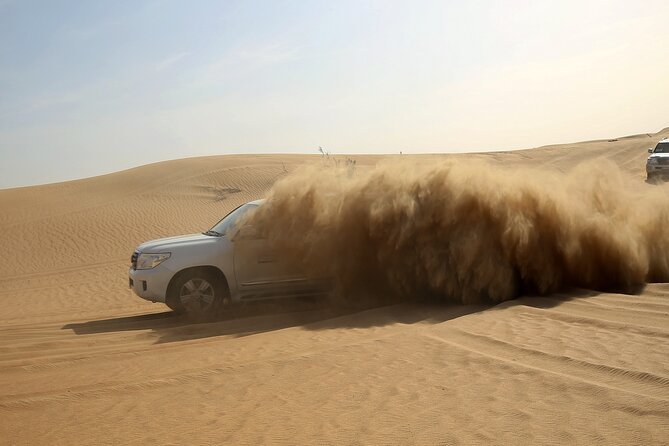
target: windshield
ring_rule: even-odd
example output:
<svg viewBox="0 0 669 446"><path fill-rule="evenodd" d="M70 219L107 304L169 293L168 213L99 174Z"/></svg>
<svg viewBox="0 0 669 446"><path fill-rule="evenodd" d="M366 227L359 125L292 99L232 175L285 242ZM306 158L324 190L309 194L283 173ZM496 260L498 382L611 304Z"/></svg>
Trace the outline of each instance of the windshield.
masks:
<svg viewBox="0 0 669 446"><path fill-rule="evenodd" d="M656 147L653 153L669 153L669 143L659 143Z"/></svg>
<svg viewBox="0 0 669 446"><path fill-rule="evenodd" d="M242 205L235 209L226 216L209 230L204 234L210 235L221 236L226 234L226 232L233 228L238 220L245 214L249 211L254 209L259 206L256 204L247 204Z"/></svg>

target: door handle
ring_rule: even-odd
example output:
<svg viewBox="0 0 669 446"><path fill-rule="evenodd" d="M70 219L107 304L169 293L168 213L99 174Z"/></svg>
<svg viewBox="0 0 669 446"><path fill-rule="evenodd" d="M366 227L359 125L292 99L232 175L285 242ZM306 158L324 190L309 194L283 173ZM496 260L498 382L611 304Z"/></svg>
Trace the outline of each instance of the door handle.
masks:
<svg viewBox="0 0 669 446"><path fill-rule="evenodd" d="M270 263L274 262L274 258L270 256L263 256L265 257L260 257L258 258L258 262L259 264L266 263Z"/></svg>

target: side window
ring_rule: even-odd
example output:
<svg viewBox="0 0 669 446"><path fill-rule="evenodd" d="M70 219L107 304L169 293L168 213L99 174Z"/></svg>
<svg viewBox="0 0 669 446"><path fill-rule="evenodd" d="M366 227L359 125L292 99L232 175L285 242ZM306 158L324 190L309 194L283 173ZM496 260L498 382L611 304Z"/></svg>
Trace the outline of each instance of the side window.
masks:
<svg viewBox="0 0 669 446"><path fill-rule="evenodd" d="M259 230L254 226L249 224L245 224L247 225L242 226L233 239L238 240L256 240L262 238Z"/></svg>
<svg viewBox="0 0 669 446"><path fill-rule="evenodd" d="M254 210L258 205L246 204L241 206L231 212L212 228L212 230L220 234L232 236L237 231L237 226L240 221L241 218L250 211Z"/></svg>

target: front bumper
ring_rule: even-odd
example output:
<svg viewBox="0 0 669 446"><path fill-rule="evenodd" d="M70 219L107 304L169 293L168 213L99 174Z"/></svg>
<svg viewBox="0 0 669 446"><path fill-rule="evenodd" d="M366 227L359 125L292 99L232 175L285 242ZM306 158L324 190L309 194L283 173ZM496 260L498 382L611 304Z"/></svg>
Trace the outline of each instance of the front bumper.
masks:
<svg viewBox="0 0 669 446"><path fill-rule="evenodd" d="M155 302L166 302L166 295L169 282L175 273L161 265L156 267L148 270L136 270L132 268L129 269L129 285L133 292L143 299Z"/></svg>
<svg viewBox="0 0 669 446"><path fill-rule="evenodd" d="M646 165L646 172L648 177L669 177L669 165Z"/></svg>

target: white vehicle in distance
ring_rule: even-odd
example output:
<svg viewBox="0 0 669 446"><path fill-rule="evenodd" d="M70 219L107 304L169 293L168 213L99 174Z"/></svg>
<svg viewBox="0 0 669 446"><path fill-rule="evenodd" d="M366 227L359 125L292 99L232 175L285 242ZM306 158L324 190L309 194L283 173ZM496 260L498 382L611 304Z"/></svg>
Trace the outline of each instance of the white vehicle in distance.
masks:
<svg viewBox="0 0 669 446"><path fill-rule="evenodd" d="M197 314L215 314L224 306L235 302L252 301L318 294L324 291L323 283L306 279L305 275L276 256L265 239L260 237L257 230L251 224L236 225L241 216L261 205L264 200L256 200L237 207L209 230L203 233L153 240L139 245L132 255L129 276L129 286L139 297L154 302L162 302L175 311Z"/></svg>
<svg viewBox="0 0 669 446"><path fill-rule="evenodd" d="M662 178L669 177L669 138L665 138L658 143L655 148L649 148L648 151L650 155L647 160L646 164L647 180L650 181L657 178Z"/></svg>

